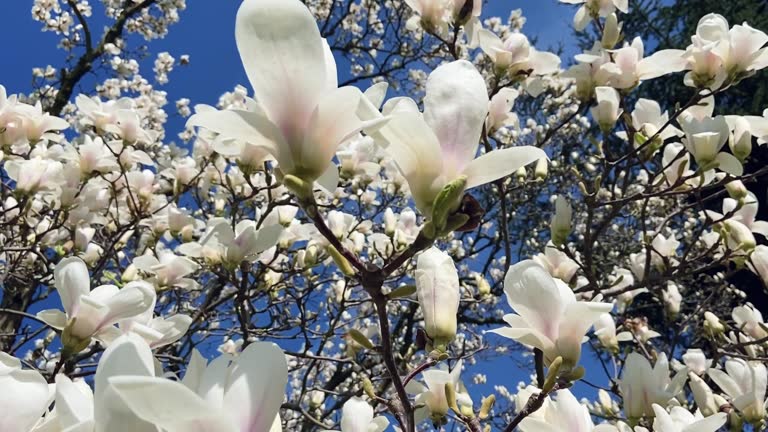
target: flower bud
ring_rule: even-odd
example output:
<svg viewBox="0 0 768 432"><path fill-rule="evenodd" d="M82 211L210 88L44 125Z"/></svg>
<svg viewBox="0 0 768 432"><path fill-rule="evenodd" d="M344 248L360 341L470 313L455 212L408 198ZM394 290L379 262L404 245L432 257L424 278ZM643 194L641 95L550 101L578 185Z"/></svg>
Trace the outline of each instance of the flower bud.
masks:
<svg viewBox="0 0 768 432"><path fill-rule="evenodd" d="M397 219L390 207L388 208L385 211L383 218L384 224L385 234L390 237L394 236L396 229Z"/></svg>
<svg viewBox="0 0 768 432"><path fill-rule="evenodd" d="M460 290L458 274L452 258L433 246L421 254L418 259L415 275L418 299L424 318L425 331L432 342L434 349L443 351L456 335L457 327L457 314L460 297Z"/></svg>
<svg viewBox="0 0 768 432"><path fill-rule="evenodd" d="M718 317L711 312L707 311L704 314L704 320L705 318L704 325L705 329L709 330L711 333L716 335L724 333L725 329L724 325L723 325Z"/></svg>
<svg viewBox="0 0 768 432"><path fill-rule="evenodd" d="M562 196L557 196L555 203L555 213L553 216L551 223L551 237L552 243L556 246L560 246L568 241L567 239L572 229L572 209L567 200Z"/></svg>
<svg viewBox="0 0 768 432"><path fill-rule="evenodd" d="M729 146L734 156L742 162L751 154L752 148L752 137L749 124L745 118L740 116L736 118L734 130L729 139Z"/></svg>
<svg viewBox="0 0 768 432"><path fill-rule="evenodd" d="M612 130L622 111L620 107L620 97L618 91L612 87L600 86L595 88L597 105L591 109L591 114L604 134L608 134Z"/></svg>
<svg viewBox="0 0 768 432"><path fill-rule="evenodd" d="M534 175L535 179L540 180L545 180L548 174L548 161L546 158L542 158L537 161L534 170Z"/></svg>
<svg viewBox="0 0 768 432"><path fill-rule="evenodd" d="M703 379L694 373L689 371L690 386L693 393L694 400L704 416L706 417L715 414L720 410L715 400L713 392Z"/></svg>
<svg viewBox="0 0 768 432"><path fill-rule="evenodd" d="M725 233L728 248L737 251L751 252L756 246L756 241L752 232L749 228L742 223L734 220L727 220L723 222L723 229Z"/></svg>
<svg viewBox="0 0 768 432"><path fill-rule="evenodd" d="M613 49L618 42L621 36L622 23L619 23L617 15L613 13L606 17L601 44L604 49Z"/></svg>
<svg viewBox="0 0 768 432"><path fill-rule="evenodd" d="M728 182L725 186L728 193L730 197L738 201L743 199L747 197L749 192L743 183L739 180L733 180L735 181Z"/></svg>

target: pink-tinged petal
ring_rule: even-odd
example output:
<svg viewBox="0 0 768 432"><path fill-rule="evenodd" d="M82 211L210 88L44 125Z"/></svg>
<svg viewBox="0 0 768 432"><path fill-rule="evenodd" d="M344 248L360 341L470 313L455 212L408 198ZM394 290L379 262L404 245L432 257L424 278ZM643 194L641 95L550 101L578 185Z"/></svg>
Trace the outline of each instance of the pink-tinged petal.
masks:
<svg viewBox="0 0 768 432"><path fill-rule="evenodd" d="M110 378L120 376L138 376L149 377L154 376L154 361L150 347L139 335L129 333L118 338L113 344L109 346L100 359L95 378L95 415L96 425L95 432L157 432L157 427L137 417L108 384Z"/></svg>
<svg viewBox="0 0 768 432"><path fill-rule="evenodd" d="M79 258L73 257L69 257L61 260L56 266L54 270L54 283L62 302L62 304L68 316L76 315L81 295L87 295L90 291L90 278L86 264Z"/></svg>
<svg viewBox="0 0 768 432"><path fill-rule="evenodd" d="M284 397L288 371L284 353L277 345L266 342L257 342L251 344L244 350L231 370L229 383L225 396L224 407L239 426L239 432L261 432L269 430L279 410Z"/></svg>
<svg viewBox="0 0 768 432"><path fill-rule="evenodd" d="M343 141L361 131L364 125L356 114L360 101L363 96L359 89L352 87L344 87L325 94L312 114L303 143L300 147L294 146L292 149L296 168L301 175L309 178L316 179L326 171L338 147Z"/></svg>
<svg viewBox="0 0 768 432"><path fill-rule="evenodd" d="M238 432L236 425L219 410L210 406L201 398L182 384L168 379L151 377L118 376L110 379L109 384L113 390L136 416L169 432L184 432L188 431L203 432Z"/></svg>
<svg viewBox="0 0 768 432"><path fill-rule="evenodd" d="M291 168L292 164L291 155L280 131L263 113L256 111L230 110L204 110L193 115L187 122L187 127L201 127L217 134L221 137L243 141L256 146L262 147L274 157L280 161L281 165Z"/></svg>
<svg viewBox="0 0 768 432"><path fill-rule="evenodd" d="M679 72L685 69L688 61L684 56L685 51L669 49L658 51L651 55L641 60L638 65L637 72L640 80L644 80L653 79L669 73Z"/></svg>
<svg viewBox="0 0 768 432"><path fill-rule="evenodd" d="M177 341L186 334L192 322L192 318L190 316L182 314L178 314L163 320L162 318L158 318L151 323L157 327L155 329L160 331L163 337L150 345L154 348L157 348L171 344Z"/></svg>
<svg viewBox="0 0 768 432"><path fill-rule="evenodd" d="M518 169L547 156L543 150L532 146L521 146L492 151L477 158L471 161L464 170L463 174L467 176L467 189L485 184L514 173Z"/></svg>
<svg viewBox="0 0 768 432"><path fill-rule="evenodd" d="M482 129L488 112L489 102L485 81L475 67L469 61L459 60L440 66L431 73L426 84L426 95L424 101L424 119L436 135L442 149L442 157L447 177L453 177L452 173L460 173L476 154Z"/></svg>
<svg viewBox="0 0 768 432"><path fill-rule="evenodd" d="M241 5L237 15L235 35L238 49L246 72L255 92L255 96L270 118L280 129L288 142L301 142L304 128L322 93L327 90L329 67L326 61L326 53L315 19L307 8L299 0L246 0Z"/></svg>
<svg viewBox="0 0 768 432"><path fill-rule="evenodd" d="M0 369L0 409L0 431L6 432L27 431L38 421L49 405L50 399L48 384L41 374L36 371L9 367ZM3 366L12 362L1 358L10 355L0 352L0 361Z"/></svg>

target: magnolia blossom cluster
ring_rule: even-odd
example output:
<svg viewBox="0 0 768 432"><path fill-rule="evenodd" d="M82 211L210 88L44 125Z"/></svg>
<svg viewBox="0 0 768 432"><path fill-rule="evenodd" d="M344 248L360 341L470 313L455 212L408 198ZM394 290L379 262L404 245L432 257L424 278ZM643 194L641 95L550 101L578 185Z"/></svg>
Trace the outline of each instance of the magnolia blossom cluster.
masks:
<svg viewBox="0 0 768 432"><path fill-rule="evenodd" d="M632 6L623 1L562 0L578 6L573 24L578 32L593 22L600 38L565 71L557 55L536 48L521 31L523 19L513 13L507 26L498 19L481 20L483 3L477 0L352 1L346 11L330 1L244 0L233 20L236 44L250 85L223 94L215 107L179 98L175 108L187 121L183 147L166 142L165 94L142 77L124 39L107 31L97 45L113 72L97 87L98 95L45 96L41 88L28 97L11 95L0 85L0 407L0 431L251 431L316 430L350 432L415 431L437 429L605 432L756 430L766 427L768 327L761 312L729 278L740 271L768 283L768 223L757 218L762 193L747 189L747 180L768 174L764 167L748 171L753 148L768 141L768 115L714 115L718 97L768 64L768 35L745 24L731 26L720 14L703 15L689 46L647 54L642 39L622 35L621 15ZM107 15L147 41L164 36L185 6L184 1L103 2ZM89 2L35 1L33 17L65 37L67 52L100 35L91 31ZM633 97L642 82L671 75L693 89L691 101L659 101ZM530 379L518 384L482 364L490 356L530 365ZM153 57L156 84L166 84L177 60L164 51ZM376 77L359 89L336 60L343 51L355 77ZM580 381L597 388L597 400L580 401ZM35 75L56 84L42 67ZM389 47L391 31L404 42ZM397 49L381 63L370 60Z"/></svg>

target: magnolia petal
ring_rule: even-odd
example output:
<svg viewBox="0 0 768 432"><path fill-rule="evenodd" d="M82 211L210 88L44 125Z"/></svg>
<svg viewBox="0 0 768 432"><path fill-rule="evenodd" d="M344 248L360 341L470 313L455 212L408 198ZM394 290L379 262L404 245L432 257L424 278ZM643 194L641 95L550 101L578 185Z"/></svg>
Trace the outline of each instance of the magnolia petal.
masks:
<svg viewBox="0 0 768 432"><path fill-rule="evenodd" d="M239 53L256 98L268 114L270 119L284 131L287 140L292 141L297 138L294 134L303 127L303 122L308 118L329 82L327 75L331 70L321 36L314 17L299 0L246 0L241 5L237 14L235 34Z"/></svg>
<svg viewBox="0 0 768 432"><path fill-rule="evenodd" d="M471 161L464 170L463 174L467 176L467 189L482 185L504 177L513 173L518 169L535 161L547 157L546 153L541 149L531 146L521 146L495 150L483 155Z"/></svg>
<svg viewBox="0 0 768 432"><path fill-rule="evenodd" d="M535 75L549 75L558 72L561 62L560 57L550 52L538 51L532 49L531 53L529 56L529 63Z"/></svg>
<svg viewBox="0 0 768 432"><path fill-rule="evenodd" d="M387 91L389 86L387 82L380 82L370 86L364 93L365 98L378 110L382 105L386 96Z"/></svg>
<svg viewBox="0 0 768 432"><path fill-rule="evenodd" d="M276 244L284 230L282 225L277 224L263 227L259 229L256 243L254 246L255 253L260 253L270 248Z"/></svg>
<svg viewBox="0 0 768 432"><path fill-rule="evenodd" d="M719 412L702 419L694 422L686 426L681 432L716 432L724 425L727 420L727 414Z"/></svg>
<svg viewBox="0 0 768 432"><path fill-rule="evenodd" d="M568 302L576 301L572 299L563 298L559 288L552 277L547 271L532 260L525 260L510 267L504 280L504 290L509 304L528 324L552 340L557 333L557 329Z"/></svg>
<svg viewBox="0 0 768 432"><path fill-rule="evenodd" d="M352 397L343 406L342 411L341 430L345 432L367 432L374 416L373 408L369 404L359 397Z"/></svg>
<svg viewBox="0 0 768 432"><path fill-rule="evenodd" d="M95 415L96 425L95 432L157 432L157 427L141 419L133 413L109 384L109 379L113 377L128 375L148 377L154 376L154 361L150 347L139 335L128 333L118 338L109 346L100 359L96 372L95 381Z"/></svg>
<svg viewBox="0 0 768 432"><path fill-rule="evenodd" d="M719 164L719 169L722 171L737 177L743 175L743 167L740 161L736 157L729 153L722 152L716 155L716 160Z"/></svg>
<svg viewBox="0 0 768 432"><path fill-rule="evenodd" d="M393 113L390 122L379 131L386 138L389 145L386 149L387 153L392 157L403 174L409 181L418 172L425 172L434 177L438 176L442 170L441 160L435 157L440 151L440 145L434 133L425 122L419 113L412 114L408 113Z"/></svg>
<svg viewBox="0 0 768 432"><path fill-rule="evenodd" d="M471 62L460 60L439 66L431 73L426 84L426 95L424 101L424 119L436 135L442 149L442 158L449 168L460 172L475 156L489 106L487 91L484 79Z"/></svg>
<svg viewBox="0 0 768 432"><path fill-rule="evenodd" d="M495 59L495 52L504 49L503 41L494 33L489 30L485 29L480 29L478 33L479 43L481 48L484 52L490 56Z"/></svg>
<svg viewBox="0 0 768 432"><path fill-rule="evenodd" d="M0 374L0 414L0 431L27 431L38 421L49 405L50 400L48 384L38 371L13 368L6 373ZM5 357L5 353L0 352L0 357ZM3 361L4 366L7 361Z"/></svg>
<svg viewBox="0 0 768 432"><path fill-rule="evenodd" d="M56 386L55 406L59 425L65 430L70 427L82 425L91 424L91 429L94 415L93 394L91 388L83 381L74 382L65 375L59 374L55 378Z"/></svg>
<svg viewBox="0 0 768 432"><path fill-rule="evenodd" d="M295 162L301 170L301 174L315 179L321 176L327 169L337 149L342 142L360 131L364 126L356 114L361 100L363 96L359 89L349 86L334 90L323 96L316 108L312 113L301 149L294 149L297 158Z"/></svg>
<svg viewBox="0 0 768 432"><path fill-rule="evenodd" d="M107 315L103 317L100 327L102 327L114 324L121 320L131 318L144 313L153 305L156 297L155 288L150 284L143 281L130 282L116 294L104 302L105 305L108 309Z"/></svg>
<svg viewBox="0 0 768 432"><path fill-rule="evenodd" d="M640 80L644 80L653 79L671 73L683 71L686 67L688 60L684 57L685 51L683 50L668 49L658 51L651 55L642 59L638 64L637 69L638 76Z"/></svg>
<svg viewBox="0 0 768 432"><path fill-rule="evenodd" d="M712 368L706 371L710 378L717 384L720 389L731 397L735 397L741 394L742 392L738 383L731 378L728 374L721 370Z"/></svg>
<svg viewBox="0 0 768 432"><path fill-rule="evenodd" d="M235 110L206 110L192 115L186 123L187 127L201 127L229 139L241 140L254 145L263 147L284 166L292 167L292 160L281 132L263 113L251 111Z"/></svg>
<svg viewBox="0 0 768 432"><path fill-rule="evenodd" d="M240 355L230 374L229 385L224 398L224 405L241 431L264 431L269 430L278 412L284 396L288 370L285 355L276 344L265 342L256 342L249 345Z"/></svg>
<svg viewBox="0 0 768 432"><path fill-rule="evenodd" d="M117 376L109 379L109 384L113 390L136 416L169 432L195 431L200 432L234 432L238 431L237 427L219 411L210 407L205 401L182 384L178 382L162 378L151 377Z"/></svg>
<svg viewBox="0 0 768 432"><path fill-rule="evenodd" d="M44 310L37 313L36 316L50 326L55 329L62 330L66 326L67 322L67 318L65 314L61 311L56 309L50 309L48 310Z"/></svg>
<svg viewBox="0 0 768 432"><path fill-rule="evenodd" d="M56 266L54 270L54 283L62 302L63 307L69 317L77 314L77 306L82 295L87 295L90 291L90 278L87 267L84 261L76 257L69 257L61 260Z"/></svg>
<svg viewBox="0 0 768 432"><path fill-rule="evenodd" d="M333 195L337 188L340 180L340 176L338 167L334 163L330 163L328 167L321 176L316 179L316 183L329 195Z"/></svg>

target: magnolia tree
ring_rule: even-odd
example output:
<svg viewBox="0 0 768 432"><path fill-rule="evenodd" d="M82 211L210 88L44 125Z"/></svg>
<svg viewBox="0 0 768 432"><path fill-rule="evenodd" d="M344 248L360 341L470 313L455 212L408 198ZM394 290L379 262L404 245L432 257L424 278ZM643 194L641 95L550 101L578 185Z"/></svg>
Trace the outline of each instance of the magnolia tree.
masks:
<svg viewBox="0 0 768 432"><path fill-rule="evenodd" d="M535 48L521 31L525 19L515 10L507 20L485 17L480 0L245 0L231 20L249 85L223 94L216 107L179 100L175 107L188 121L179 146L171 143L164 85L175 65L189 63L187 56L156 55L153 81L141 75L139 59L183 16L184 0L101 0L105 17L96 18L87 0L35 0L32 13L68 54L67 66L34 69L34 89L0 89L0 432L81 431L343 431L426 430L596 432L764 430L766 423L768 329L761 314L728 279L737 271L751 271L768 283L767 222L756 219L759 198L745 187L768 172L743 169L753 147L768 141L768 112L747 116L712 116L719 96L768 65L768 36L744 23L731 26L720 14L703 14L689 46L646 54L643 40L622 33L621 16L631 7L626 0L561 0L574 6L576 32L591 26L599 41L572 60ZM633 95L642 82L674 73L691 89L688 100L647 100ZM518 367L522 381L488 364L504 359ZM93 93L75 94L85 76L99 77ZM337 57L350 69L338 73Z"/></svg>

